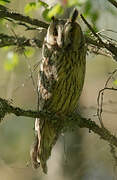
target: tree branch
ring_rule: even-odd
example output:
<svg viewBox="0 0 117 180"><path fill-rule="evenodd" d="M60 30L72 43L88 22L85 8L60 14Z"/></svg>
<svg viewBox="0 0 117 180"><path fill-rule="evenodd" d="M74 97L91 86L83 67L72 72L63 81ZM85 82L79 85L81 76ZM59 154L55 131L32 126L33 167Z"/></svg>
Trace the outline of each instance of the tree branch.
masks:
<svg viewBox="0 0 117 180"><path fill-rule="evenodd" d="M19 21L27 23L33 25L44 28L48 28L48 24L46 23L33 18L28 17L30 16L25 16L19 13L16 13L10 10L4 6L2 5L0 5L0 18L8 18L12 19L16 21Z"/></svg>
<svg viewBox="0 0 117 180"><path fill-rule="evenodd" d="M108 0L111 4L117 8L117 2L114 0Z"/></svg>
<svg viewBox="0 0 117 180"><path fill-rule="evenodd" d="M42 47L42 43L44 43L38 39L34 38L32 39L28 39L24 37L20 37L10 36L7 35L2 33L1 35L0 33L0 48L7 46L14 46L14 45L19 47L23 47L27 46L36 47L34 46L41 48Z"/></svg>
<svg viewBox="0 0 117 180"><path fill-rule="evenodd" d="M17 116L31 117L34 118L38 117L42 119L45 118L47 119L56 127L57 122L60 121L62 122L61 131L64 130L72 130L76 128L77 127L83 128L87 128L95 133L100 136L100 138L105 140L109 143L117 147L117 138L109 132L106 128L102 128L98 126L95 122L88 119L82 117L78 114L74 113L73 114L69 116L64 118L65 119L61 121L60 117L57 116L46 112L38 112L31 110L25 110L18 107L15 107L10 104L10 102L4 99L0 98L0 123L4 117L8 114L10 114L12 113L16 115Z"/></svg>
<svg viewBox="0 0 117 180"><path fill-rule="evenodd" d="M84 17L82 14L80 15L83 21L87 26L94 36L95 36L97 40L98 41L94 43L97 44L102 47L105 48L112 53L113 58L117 61L117 48L113 43L109 42L104 42L100 37L94 30ZM94 42L94 40L91 41Z"/></svg>
<svg viewBox="0 0 117 180"><path fill-rule="evenodd" d="M1 33L0 36L0 48L7 46L17 46L22 48L23 47L27 46L31 47L35 47L42 48L42 46L43 42L36 38L30 39L24 38L26 37L22 37L16 36L18 37L12 36L11 36ZM92 47L92 45L97 48L105 48L103 44L104 43L97 42L97 40L95 40L87 36L85 36L86 42L86 44L91 45ZM108 47L109 53L110 51L113 56L117 57L116 55L117 53L117 47L110 45L112 44L107 44L105 43ZM114 51L113 54L112 53L112 51ZM94 51L93 51L94 53L96 52ZM116 57L115 59L117 61ZM106 56L106 53L105 54ZM108 57L108 54L107 55Z"/></svg>

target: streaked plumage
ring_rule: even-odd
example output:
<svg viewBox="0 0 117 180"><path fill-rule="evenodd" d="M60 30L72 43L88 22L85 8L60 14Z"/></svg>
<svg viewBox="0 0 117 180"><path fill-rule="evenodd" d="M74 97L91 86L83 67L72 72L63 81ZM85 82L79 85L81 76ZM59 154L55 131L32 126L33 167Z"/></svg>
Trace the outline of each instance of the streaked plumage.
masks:
<svg viewBox="0 0 117 180"><path fill-rule="evenodd" d="M42 53L42 61L40 67L39 77L38 81L39 99L39 110L50 111L50 112L59 114L61 116L67 115L73 112L77 106L78 100L82 90L84 81L85 71L85 66L86 58L85 60L86 52L85 43L83 34L79 24L75 22L77 12L75 11L71 19L65 20L60 20L53 18L51 23L48 29L43 46ZM52 147L55 143L58 136L55 129L50 126L49 122L45 119L42 120L36 119L35 128L37 134L36 138L37 138L36 144L32 154L36 157L32 159L35 167L37 167L39 160L44 172L47 172L46 162L50 155Z"/></svg>

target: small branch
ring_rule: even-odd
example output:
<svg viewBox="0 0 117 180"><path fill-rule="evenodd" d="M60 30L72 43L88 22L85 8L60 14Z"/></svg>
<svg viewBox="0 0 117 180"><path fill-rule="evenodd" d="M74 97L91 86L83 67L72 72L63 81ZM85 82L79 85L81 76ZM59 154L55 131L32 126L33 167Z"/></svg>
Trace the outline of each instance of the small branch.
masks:
<svg viewBox="0 0 117 180"><path fill-rule="evenodd" d="M111 4L117 8L117 2L114 0L108 0Z"/></svg>
<svg viewBox="0 0 117 180"><path fill-rule="evenodd" d="M87 128L97 134L103 139L107 141L113 145L117 147L117 138L113 135L106 129L105 128L101 128L94 122L89 119L83 118L78 114L74 113L72 115L65 118L64 117L64 122L62 119L63 124L62 127L64 127L60 130L73 129L75 129L77 127L83 128ZM60 117L57 116L49 113L42 112L38 112L30 110L24 110L18 107L15 107L10 104L7 100L0 98L0 119L2 120L7 114L11 114L12 113L16 115L17 116L22 116L35 118L38 117L43 119L44 118L45 118L51 121L51 124L53 121L53 125L56 127L57 122L59 122L61 121Z"/></svg>
<svg viewBox="0 0 117 180"><path fill-rule="evenodd" d="M94 30L91 26L86 20L82 14L80 15L82 19L89 29L90 31L91 29L91 31L98 40L100 43L104 45L102 40Z"/></svg>
<svg viewBox="0 0 117 180"><path fill-rule="evenodd" d="M105 83L104 88L100 90L98 96L97 101L98 105L97 112L98 118L102 126L103 124L102 117L103 107L102 109L103 105L104 94L104 90L105 90L109 89L107 90L113 90L117 91L117 89L112 87L113 88L108 88L108 84L111 79L112 79L114 75L117 71L117 69L115 69L108 78L106 82Z"/></svg>
<svg viewBox="0 0 117 180"><path fill-rule="evenodd" d="M107 87L107 86L109 82L113 77L114 75L117 71L117 69L115 69L108 78L104 86L104 88L99 91L97 99L98 108L97 109L97 115L102 125L102 115L103 109L102 106L103 108L103 104L104 94L105 90L113 91L117 91L117 88L109 87Z"/></svg>
<svg viewBox="0 0 117 180"><path fill-rule="evenodd" d="M96 41L98 40L94 40L94 39L89 37L85 35L85 39L87 44L92 45L93 45L100 48L104 48L104 45L102 43L98 42Z"/></svg>
<svg viewBox="0 0 117 180"><path fill-rule="evenodd" d="M97 43L95 42L97 44L98 43L98 45L102 46L102 47L107 49L107 50L111 52L115 60L117 61L117 47L111 43L110 42L108 43L103 42L103 41L100 37L94 30L84 17L82 14L80 15L83 21L87 26L95 37L97 38L98 42ZM91 42L91 39L90 40Z"/></svg>
<svg viewBox="0 0 117 180"><path fill-rule="evenodd" d="M110 146L110 151L115 162L115 167L117 167L117 157L116 153L115 148L111 143Z"/></svg>
<svg viewBox="0 0 117 180"><path fill-rule="evenodd" d="M42 41L40 41L40 40L35 38L33 39L26 39L25 37L21 37L9 36L5 34L0 34L0 49L1 47L10 46L15 46L13 45L17 46L22 47L28 46L35 47L35 46L41 48L42 46Z"/></svg>
<svg viewBox="0 0 117 180"><path fill-rule="evenodd" d="M8 18L12 19L16 21L19 21L27 23L33 25L44 28L48 28L48 24L46 23L33 18L28 17L30 16L25 16L19 13L16 13L10 10L4 6L2 5L0 5L0 18Z"/></svg>
<svg viewBox="0 0 117 180"><path fill-rule="evenodd" d="M98 48L95 46L89 45L87 49L88 52L91 53L95 54L96 55L101 55L107 57L111 57L111 54L105 50L104 52L104 49L100 48Z"/></svg>

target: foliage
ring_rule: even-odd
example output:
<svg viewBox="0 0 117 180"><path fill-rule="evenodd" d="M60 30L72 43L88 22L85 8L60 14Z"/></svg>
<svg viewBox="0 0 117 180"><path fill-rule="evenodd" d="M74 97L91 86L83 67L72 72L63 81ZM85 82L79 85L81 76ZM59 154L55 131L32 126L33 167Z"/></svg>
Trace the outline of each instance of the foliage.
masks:
<svg viewBox="0 0 117 180"><path fill-rule="evenodd" d="M0 0L0 4L5 5L6 3L10 3L10 0Z"/></svg>
<svg viewBox="0 0 117 180"><path fill-rule="evenodd" d="M31 47L25 49L25 54L27 58L31 58L34 54L35 53L35 49L33 48L29 48Z"/></svg>
<svg viewBox="0 0 117 180"><path fill-rule="evenodd" d="M41 8L43 8L42 14L43 18L47 21L50 21L52 16L56 16L57 15L59 16L63 14L65 9L67 8L76 7L79 9L79 8L83 6L84 7L83 10L84 15L90 17L91 20L93 24L95 24L99 17L99 13L98 10L97 10L93 8L93 4L91 0L80 0L82 1L74 0L67 0L62 3L64 4L57 3L53 6L51 7L46 3L42 1L38 0L38 2L33 2L29 3L25 6L24 11L26 14L31 15L31 12L37 10Z"/></svg>
<svg viewBox="0 0 117 180"><path fill-rule="evenodd" d="M62 6L58 3L59 4L57 4L50 8L45 9L42 14L43 18L47 21L50 21L52 17L56 15L60 15L63 14L64 11Z"/></svg>
<svg viewBox="0 0 117 180"><path fill-rule="evenodd" d="M52 16L57 16L55 15L61 16L64 12L66 8L70 8L75 7L79 9L82 9L84 15L89 18L94 26L94 28L97 28L96 24L100 16L100 14L99 9L95 8L95 5L93 4L97 3L92 0L63 0L62 3L56 3L52 6L50 6L46 3L42 1L38 0L38 2L34 2L34 1L29 3L25 6L24 11L26 14L31 15L31 12L34 11L35 11L41 8L42 10L42 16L46 21L50 21ZM108 7L107 10L109 12L114 15L115 15L115 12L112 7Z"/></svg>
<svg viewBox="0 0 117 180"><path fill-rule="evenodd" d="M27 4L26 5L24 9L24 11L26 14L30 14L31 11L34 11L41 7L47 8L48 6L48 4L40 0L37 1L39 2L31 2Z"/></svg>

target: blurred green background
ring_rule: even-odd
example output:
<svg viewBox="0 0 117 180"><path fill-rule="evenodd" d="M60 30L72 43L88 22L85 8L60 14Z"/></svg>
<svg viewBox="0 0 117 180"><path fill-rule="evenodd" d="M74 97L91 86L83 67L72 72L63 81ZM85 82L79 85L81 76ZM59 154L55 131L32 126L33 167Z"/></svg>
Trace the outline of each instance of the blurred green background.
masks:
<svg viewBox="0 0 117 180"><path fill-rule="evenodd" d="M32 169L30 159L30 150L34 137L34 119L22 117L17 117L13 115L8 115L2 122L0 126L0 180L47 180L112 180L117 177L114 159L112 157L108 143L99 138L95 133L89 133L88 129L77 129L73 132L69 132L62 134L56 144L48 161L48 174L44 175L40 169L36 170ZM33 49L27 47L25 51L26 57L21 53L21 49L14 47L0 48L0 97L8 99L15 105L27 109L36 109L37 97L30 75L29 64L33 71L34 66L41 58L41 50L37 48ZM40 2L36 0L28 1L30 0L11 0L10 3L6 3L5 5L14 11L49 22L52 15L56 13L58 17L67 18L74 7L78 8L92 25L96 31L104 29L112 29L116 31L117 27L116 21L117 15L116 9L106 0L65 0L55 1L51 0L43 1L48 4L37 4ZM87 54L87 66L85 82L82 94L80 99L78 108L85 117L90 118L99 124L99 119L95 116L97 108L97 96L100 89L104 87L104 84L109 75L117 66L116 62L110 57L92 54ZM104 104L103 121L106 127L115 135L117 130L117 96L116 92L106 92L104 98ZM11 35L17 35L29 37L37 37L41 38L44 34L38 31L25 31L25 28L17 25L13 22L9 22L6 20L0 20L0 33L5 33ZM117 40L117 33L109 32L105 32L106 35ZM78 19L85 33L90 33L86 27L82 22L81 19ZM34 71L33 76L36 83L38 68ZM5 4L2 0L0 3Z"/></svg>

